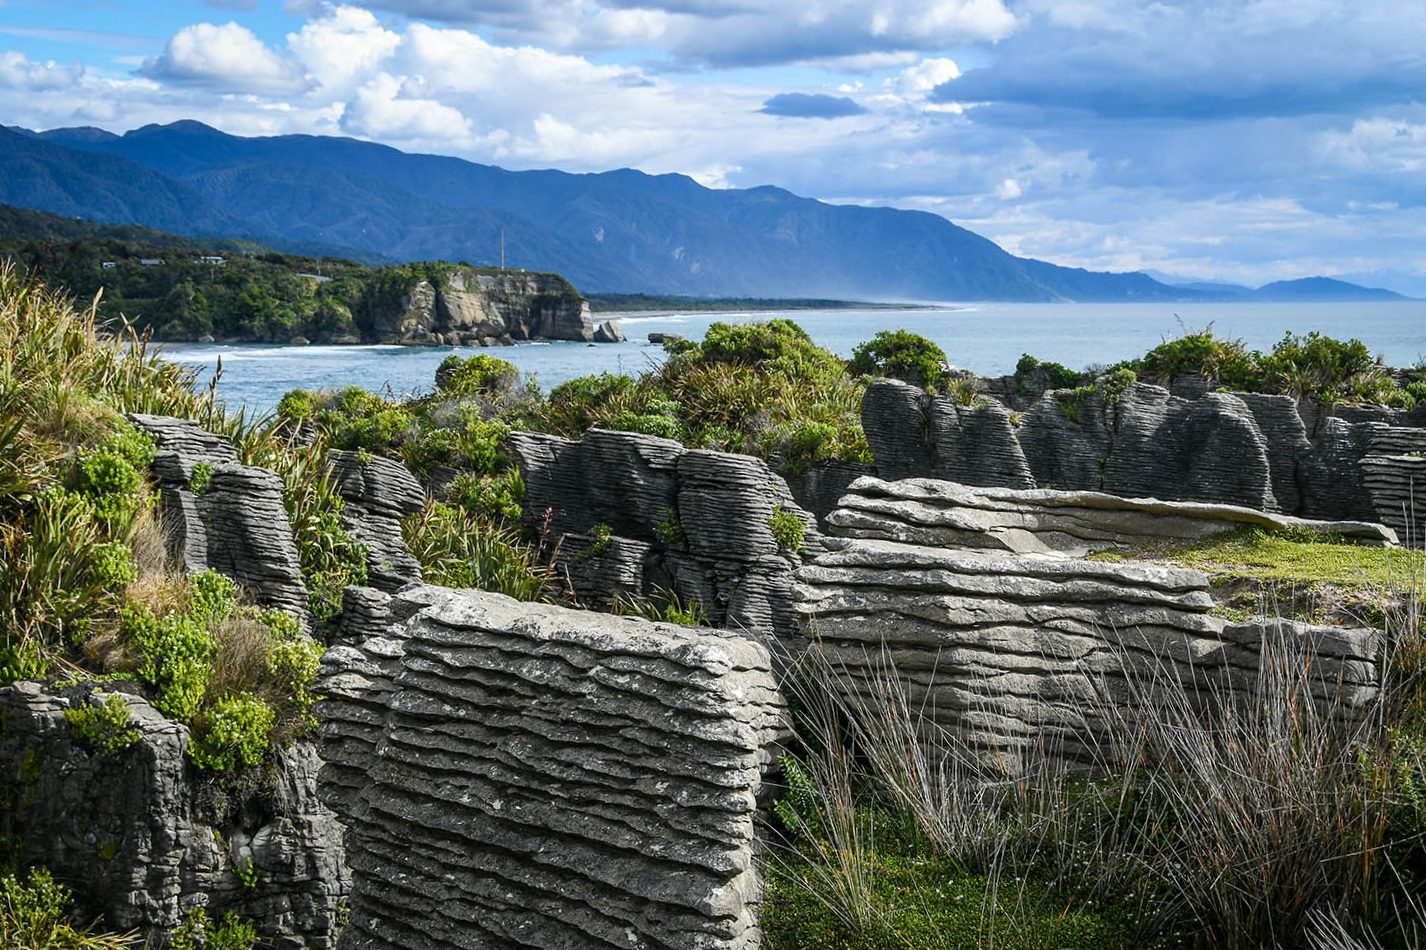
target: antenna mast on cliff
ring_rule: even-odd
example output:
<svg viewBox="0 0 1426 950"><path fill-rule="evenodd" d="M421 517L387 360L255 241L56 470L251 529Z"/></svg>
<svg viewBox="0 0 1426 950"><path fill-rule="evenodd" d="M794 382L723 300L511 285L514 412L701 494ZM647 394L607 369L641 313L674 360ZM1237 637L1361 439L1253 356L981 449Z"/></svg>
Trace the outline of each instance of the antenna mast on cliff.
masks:
<svg viewBox="0 0 1426 950"><path fill-rule="evenodd" d="M500 237L501 261L500 268L502 272L505 270L505 236L503 228L500 231Z"/></svg>

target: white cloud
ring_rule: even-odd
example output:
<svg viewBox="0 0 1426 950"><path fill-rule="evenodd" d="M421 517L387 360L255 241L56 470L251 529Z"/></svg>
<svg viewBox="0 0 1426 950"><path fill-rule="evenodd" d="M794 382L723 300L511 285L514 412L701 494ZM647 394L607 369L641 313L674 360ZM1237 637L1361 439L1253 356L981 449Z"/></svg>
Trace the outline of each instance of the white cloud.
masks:
<svg viewBox="0 0 1426 950"><path fill-rule="evenodd" d="M84 72L83 67L76 65L62 66L52 61L32 62L23 54L17 51L0 51L0 84L14 89L35 91L68 89L80 80Z"/></svg>
<svg viewBox="0 0 1426 950"><path fill-rule="evenodd" d="M401 35L382 27L369 11L353 7L338 7L325 12L324 16L307 23L298 32L287 35L288 47L310 77L329 90L336 92L352 88L359 79L381 66L400 44Z"/></svg>
<svg viewBox="0 0 1426 950"><path fill-rule="evenodd" d="M463 142L471 133L471 121L457 109L430 98L422 97L409 80L401 80L387 73L380 73L357 90L343 117L345 127L372 138L411 141L446 141Z"/></svg>
<svg viewBox="0 0 1426 950"><path fill-rule="evenodd" d="M144 72L149 76L171 82L204 85L228 91L278 94L297 92L304 82L294 62L270 49L248 29L235 22L222 24L200 23L183 28L169 40L163 54L145 65Z"/></svg>

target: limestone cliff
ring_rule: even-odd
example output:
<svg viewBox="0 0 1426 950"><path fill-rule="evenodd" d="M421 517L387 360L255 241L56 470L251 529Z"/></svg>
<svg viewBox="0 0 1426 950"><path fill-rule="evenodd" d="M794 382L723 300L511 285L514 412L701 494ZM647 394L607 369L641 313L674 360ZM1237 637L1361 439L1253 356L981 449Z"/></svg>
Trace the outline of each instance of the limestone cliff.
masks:
<svg viewBox="0 0 1426 950"><path fill-rule="evenodd" d="M360 323L363 338L369 342L415 345L495 346L530 340L556 340L602 342L624 339L616 324L594 325L588 304L568 281L556 274L521 271L496 271L455 266L431 276L412 275L397 293L375 293L369 296Z"/></svg>

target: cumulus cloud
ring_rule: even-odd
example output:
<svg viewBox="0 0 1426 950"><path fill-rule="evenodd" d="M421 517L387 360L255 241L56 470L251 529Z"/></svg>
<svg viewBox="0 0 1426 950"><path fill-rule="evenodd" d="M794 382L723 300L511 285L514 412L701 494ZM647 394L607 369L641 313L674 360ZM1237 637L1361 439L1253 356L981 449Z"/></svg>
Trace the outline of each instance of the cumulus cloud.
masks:
<svg viewBox="0 0 1426 950"><path fill-rule="evenodd" d="M832 119L866 114L867 110L851 98L821 94L793 93L781 93L768 98L760 111L770 115L801 118Z"/></svg>
<svg viewBox="0 0 1426 950"><path fill-rule="evenodd" d="M683 0L378 0L369 0L366 6L436 22L493 29L506 38L584 51L655 43L677 61L710 65L751 65L828 61L848 69L860 58L862 68L878 68L889 55L943 50L956 45L1002 39L1014 31L1017 22L1002 0L882 0L871 6L860 0L821 0L805 3L712 2L696 3Z"/></svg>
<svg viewBox="0 0 1426 950"><path fill-rule="evenodd" d="M251 31L235 22L220 25L201 23L186 27L173 36L160 56L144 65L142 72L151 78L181 84L194 84L238 92L287 93L298 91L303 85L301 74L291 60L271 50Z"/></svg>
<svg viewBox="0 0 1426 950"><path fill-rule="evenodd" d="M61 90L71 88L83 76L83 66L74 65L62 66L52 61L32 62L22 53L15 51L0 52L0 85L17 90L42 91L47 90Z"/></svg>
<svg viewBox="0 0 1426 950"><path fill-rule="evenodd" d="M682 172L722 188L769 183L836 202L895 205L940 213L1021 253L1076 266L1157 271L1253 283L1314 272L1426 274L1426 105L1416 101L1425 85L1426 7L1385 0L1338 4L1317 0L1015 0L822 0L776 5L754 0L383 0L359 6L288 0L307 22L267 44L238 23L189 25L135 72L114 72L114 63L52 64L32 51L0 53L0 109L10 122L38 128L89 123L116 130L195 116L236 134L343 134L515 168L555 166L582 172L630 165L653 173ZM722 71L724 66L811 63L813 68ZM44 40L0 26L17 43Z"/></svg>

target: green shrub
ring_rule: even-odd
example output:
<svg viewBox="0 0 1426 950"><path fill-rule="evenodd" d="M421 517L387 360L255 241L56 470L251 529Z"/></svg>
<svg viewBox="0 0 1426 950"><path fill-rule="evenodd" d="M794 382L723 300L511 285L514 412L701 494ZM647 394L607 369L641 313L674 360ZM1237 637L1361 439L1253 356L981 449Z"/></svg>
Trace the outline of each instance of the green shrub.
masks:
<svg viewBox="0 0 1426 950"><path fill-rule="evenodd" d="M635 389L635 381L627 375L602 372L596 375L579 377L560 384L553 388L543 409L542 427L547 431L577 439L583 432L599 423L608 407L621 397L627 398Z"/></svg>
<svg viewBox="0 0 1426 950"><path fill-rule="evenodd" d="M589 542L588 552L594 556L600 555L607 549L612 537L612 529L608 524L601 523L593 525L588 534Z"/></svg>
<svg viewBox="0 0 1426 950"><path fill-rule="evenodd" d="M665 508L663 519L655 527L654 532L657 539L663 544L673 546L682 544L685 539L685 532L676 512L671 508Z"/></svg>
<svg viewBox="0 0 1426 950"><path fill-rule="evenodd" d="M48 869L37 867L31 869L24 881L12 873L0 877L0 945L18 950L118 950L122 948L139 948L142 944L136 937L96 934L87 929L79 929L71 921L72 896L68 888L56 882Z"/></svg>
<svg viewBox="0 0 1426 950"><path fill-rule="evenodd" d="M122 614L121 638L138 652L139 661L135 674L142 683L159 691L154 706L169 717L184 722L190 722L198 712L204 699L212 671L209 661L217 648L204 622L185 613L173 613L160 618L142 606L128 606Z"/></svg>
<svg viewBox="0 0 1426 950"><path fill-rule="evenodd" d="M301 389L295 389L285 393L277 405L277 414L280 419L299 423L313 420L317 413L317 398L315 394L309 391Z"/></svg>
<svg viewBox="0 0 1426 950"><path fill-rule="evenodd" d="M109 694L103 702L98 701L97 696L86 699L81 705L65 709L64 715L76 738L90 747L106 755L114 756L140 741L143 733L133 722L126 702L119 694Z"/></svg>
<svg viewBox="0 0 1426 950"><path fill-rule="evenodd" d="M1078 384L1084 374L1075 371L1057 362L1041 361L1028 354L1022 354L1017 364L1014 375L1018 378L1023 378L1038 369L1046 375L1050 389L1072 388Z"/></svg>
<svg viewBox="0 0 1426 950"><path fill-rule="evenodd" d="M616 597L611 609L612 614L624 616L636 616L653 621L690 626L707 626L707 618L701 604L696 600L683 600L675 592L660 588L650 597L623 595Z"/></svg>
<svg viewBox="0 0 1426 950"><path fill-rule="evenodd" d="M170 950L254 950L258 945L258 935L252 922L243 921L234 911L226 913L221 924L210 923L206 910L202 907L194 907L188 911L182 924L169 935Z"/></svg>
<svg viewBox="0 0 1426 950"><path fill-rule="evenodd" d="M1299 396L1310 396L1327 406L1341 402L1368 402L1383 403L1393 400L1400 390L1362 342L1355 339L1340 341L1314 331L1302 336L1288 333L1277 343L1269 356L1262 358L1265 385L1269 390Z"/></svg>
<svg viewBox="0 0 1426 950"><path fill-rule="evenodd" d="M199 462L194 465L188 484L189 491L196 496L204 496L210 488L213 474L213 465L206 462Z"/></svg>
<svg viewBox="0 0 1426 950"><path fill-rule="evenodd" d="M458 507L439 502L429 502L424 509L403 521L403 536L408 548L421 564L426 582L452 587L494 591L521 600L541 600L554 580L551 572L539 562L536 551L521 540L516 532Z"/></svg>
<svg viewBox="0 0 1426 950"><path fill-rule="evenodd" d="M939 388L948 361L945 354L937 344L918 334L902 329L891 331L880 331L872 339L857 346L849 363L849 370L856 375L884 376L901 380L929 391L935 391Z"/></svg>
<svg viewBox="0 0 1426 950"><path fill-rule="evenodd" d="M259 697L248 693L218 699L195 720L193 737L189 749L190 759L200 768L217 772L231 771L239 765L254 766L262 761L270 747L276 719L275 711Z"/></svg>
<svg viewBox="0 0 1426 950"><path fill-rule="evenodd" d="M799 554L803 551L805 538L805 524L796 513L783 509L777 509L768 517L768 525L774 539L780 548Z"/></svg>
<svg viewBox="0 0 1426 950"><path fill-rule="evenodd" d="M494 476L463 473L453 480L446 492L447 500L463 508L466 512L498 522L514 522L520 519L525 492L523 478L518 468L511 467Z"/></svg>
<svg viewBox="0 0 1426 950"><path fill-rule="evenodd" d="M1163 385L1168 384L1175 376L1201 374L1211 386L1220 385L1243 391L1259 391L1263 378L1259 355L1247 349L1241 340L1218 339L1208 328L1173 340L1167 340L1153 349L1141 359L1130 364L1128 368L1135 370L1141 378Z"/></svg>
<svg viewBox="0 0 1426 950"><path fill-rule="evenodd" d="M315 641L298 637L278 642L270 651L265 665L272 687L290 709L299 731L315 725L310 713L318 698L311 688L319 671L323 647Z"/></svg>
<svg viewBox="0 0 1426 950"><path fill-rule="evenodd" d="M484 354L479 354L463 359L453 353L441 363L436 372L435 379L437 389L442 395L465 396L499 393L513 389L518 384L519 370L512 363Z"/></svg>

